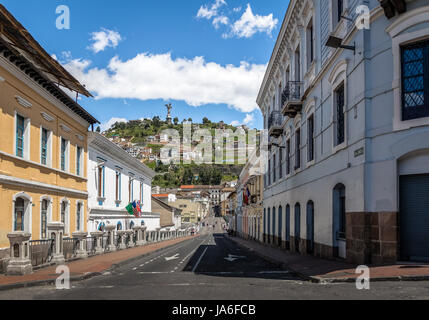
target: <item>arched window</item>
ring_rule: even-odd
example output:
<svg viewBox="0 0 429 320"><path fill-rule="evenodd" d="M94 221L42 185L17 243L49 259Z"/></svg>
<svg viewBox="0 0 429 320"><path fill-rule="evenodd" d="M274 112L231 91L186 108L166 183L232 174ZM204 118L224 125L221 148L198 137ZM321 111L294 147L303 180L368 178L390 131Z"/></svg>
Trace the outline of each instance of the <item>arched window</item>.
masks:
<svg viewBox="0 0 429 320"><path fill-rule="evenodd" d="M119 222L117 224L117 231L121 231L122 229L122 224L123 223Z"/></svg>
<svg viewBox="0 0 429 320"><path fill-rule="evenodd" d="M135 225L134 221L131 221L130 225L130 229L132 229Z"/></svg>
<svg viewBox="0 0 429 320"><path fill-rule="evenodd" d="M298 202L295 206L295 251L299 253L300 252L300 248L301 228L301 207L299 203Z"/></svg>
<svg viewBox="0 0 429 320"><path fill-rule="evenodd" d="M291 225L290 220L291 222L290 210L290 206L289 203L286 207L286 218L285 216L286 224L286 249L289 250L290 250L290 239L291 229Z"/></svg>
<svg viewBox="0 0 429 320"><path fill-rule="evenodd" d="M333 191L333 240L335 255L342 258L345 258L346 252L346 187L342 184L338 184Z"/></svg>
<svg viewBox="0 0 429 320"><path fill-rule="evenodd" d="M104 232L105 227L105 223L103 222L101 223L100 223L98 227L98 231Z"/></svg>
<svg viewBox="0 0 429 320"><path fill-rule="evenodd" d="M309 254L313 254L314 250L314 205L313 201L310 200L307 204L307 213L306 217L307 225L306 231L307 229L307 253Z"/></svg>
<svg viewBox="0 0 429 320"><path fill-rule="evenodd" d="M272 228L273 241L275 241L274 238L275 240L276 234L276 209L277 208L273 207L272 212L273 217Z"/></svg>
<svg viewBox="0 0 429 320"><path fill-rule="evenodd" d="M141 224L141 226L145 226L145 223L142 219Z"/></svg>
<svg viewBox="0 0 429 320"><path fill-rule="evenodd" d="M268 239L267 242L270 243L270 234L271 232L270 233L271 228L270 230L271 222L271 210L272 209L268 208L267 216L268 220L267 225L267 235Z"/></svg>
<svg viewBox="0 0 429 320"><path fill-rule="evenodd" d="M48 236L47 231L48 215L49 201L45 199L41 201L41 237L42 239L46 239Z"/></svg>
<svg viewBox="0 0 429 320"><path fill-rule="evenodd" d="M282 244L283 238L282 239L283 218L283 210L282 206L279 206L278 213L278 245L281 246L282 246L283 242Z"/></svg>
<svg viewBox="0 0 429 320"><path fill-rule="evenodd" d="M15 214L14 221L14 231L25 231L24 225L25 217L25 200L22 198L17 198L15 201L15 209L14 216Z"/></svg>

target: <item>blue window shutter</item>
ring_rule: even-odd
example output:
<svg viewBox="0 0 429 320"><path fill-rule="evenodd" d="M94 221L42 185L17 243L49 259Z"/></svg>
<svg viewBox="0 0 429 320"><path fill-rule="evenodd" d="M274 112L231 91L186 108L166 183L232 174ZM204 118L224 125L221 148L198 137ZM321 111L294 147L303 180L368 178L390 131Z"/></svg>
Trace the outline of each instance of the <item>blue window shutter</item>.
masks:
<svg viewBox="0 0 429 320"><path fill-rule="evenodd" d="M103 171L102 169L103 177L103 187L102 185L103 191L103 199L105 196L105 168L103 165Z"/></svg>

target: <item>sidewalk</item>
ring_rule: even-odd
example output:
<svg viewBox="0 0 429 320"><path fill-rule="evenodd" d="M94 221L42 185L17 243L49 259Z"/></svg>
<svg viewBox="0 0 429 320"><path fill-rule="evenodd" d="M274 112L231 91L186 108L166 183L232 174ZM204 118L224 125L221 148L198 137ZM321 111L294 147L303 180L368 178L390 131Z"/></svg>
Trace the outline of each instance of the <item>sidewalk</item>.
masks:
<svg viewBox="0 0 429 320"><path fill-rule="evenodd" d="M133 248L100 255L80 260L76 260L66 264L70 269L70 275L71 281L78 281L87 279L101 274L118 266L159 250L190 239L196 236L187 236L189 237L180 238ZM7 290L17 288L28 287L42 285L54 284L59 275L55 273L57 266L53 266L35 271L33 274L24 276L12 276L0 275L0 290Z"/></svg>
<svg viewBox="0 0 429 320"><path fill-rule="evenodd" d="M239 245L249 250L271 262L279 264L293 272L299 276L310 281L320 283L355 282L360 275L355 273L357 266L342 261L328 260L315 257L290 253L282 249L270 247L256 242L230 236L229 239L235 242ZM429 281L429 264L397 264L385 266L370 266L370 275L371 281Z"/></svg>

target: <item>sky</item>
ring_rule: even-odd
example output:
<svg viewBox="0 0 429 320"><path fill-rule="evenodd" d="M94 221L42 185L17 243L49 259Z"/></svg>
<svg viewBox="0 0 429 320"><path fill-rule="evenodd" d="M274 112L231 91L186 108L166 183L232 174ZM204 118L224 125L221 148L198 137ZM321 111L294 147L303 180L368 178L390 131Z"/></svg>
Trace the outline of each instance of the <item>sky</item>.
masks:
<svg viewBox="0 0 429 320"><path fill-rule="evenodd" d="M288 0L202 0L169 1L151 0L123 0L119 1L83 0L5 0L1 2L29 31L37 41L93 94L94 98L80 97L79 103L101 122L102 130L106 130L117 121L133 120L158 116L164 119L167 113L165 104L173 103L172 116L180 120L192 118L194 122L201 122L204 117L216 122L222 121L235 125L245 124L252 128L263 128L263 120L256 102L257 95L289 2ZM57 6L67 6L70 14L69 29L57 28L57 21L63 26L67 26L63 8Z"/></svg>

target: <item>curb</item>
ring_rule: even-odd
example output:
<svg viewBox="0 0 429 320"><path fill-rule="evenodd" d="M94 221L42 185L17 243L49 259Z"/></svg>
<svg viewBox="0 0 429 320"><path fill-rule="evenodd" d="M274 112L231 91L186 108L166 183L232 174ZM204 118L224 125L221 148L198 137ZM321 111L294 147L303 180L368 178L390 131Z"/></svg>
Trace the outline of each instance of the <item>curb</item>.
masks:
<svg viewBox="0 0 429 320"><path fill-rule="evenodd" d="M228 235L228 238L239 246L248 250L258 255L267 261L273 263L291 271L294 274L300 278L306 281L319 284L349 283L355 283L357 279L356 277L352 278L325 278L317 276L310 276L300 272L291 267L286 263L280 261L272 257L256 251L253 249L243 244L236 241ZM395 282L404 281L429 281L429 275L424 275L420 276L400 276L384 277L380 277L370 278L370 282L378 282L397 281Z"/></svg>
<svg viewBox="0 0 429 320"><path fill-rule="evenodd" d="M191 240L193 238L190 238L162 248L134 257L124 260L112 265L110 268L106 269L101 272L92 272L86 273L80 276L70 277L70 283L80 281L87 280L94 277L103 275L103 273L108 272L112 272L117 268L135 261L148 255L156 253L160 251L171 247L182 242L187 240ZM36 287L39 286L45 286L52 285L56 283L56 279L49 279L45 280L40 280L8 284L4 285L0 285L0 291L5 291L15 289Z"/></svg>

